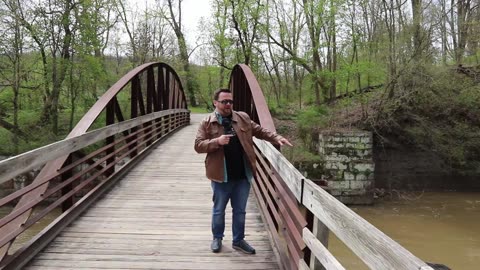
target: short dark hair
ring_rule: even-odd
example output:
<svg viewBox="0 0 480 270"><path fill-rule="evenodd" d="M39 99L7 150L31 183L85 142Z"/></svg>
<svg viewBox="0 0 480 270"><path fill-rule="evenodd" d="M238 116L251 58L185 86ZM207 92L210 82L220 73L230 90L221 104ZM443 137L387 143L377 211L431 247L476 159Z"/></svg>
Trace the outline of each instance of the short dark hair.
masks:
<svg viewBox="0 0 480 270"><path fill-rule="evenodd" d="M219 89L214 92L213 99L217 101L218 101L218 100L220 93L233 93L229 90L231 89L223 88L221 88Z"/></svg>

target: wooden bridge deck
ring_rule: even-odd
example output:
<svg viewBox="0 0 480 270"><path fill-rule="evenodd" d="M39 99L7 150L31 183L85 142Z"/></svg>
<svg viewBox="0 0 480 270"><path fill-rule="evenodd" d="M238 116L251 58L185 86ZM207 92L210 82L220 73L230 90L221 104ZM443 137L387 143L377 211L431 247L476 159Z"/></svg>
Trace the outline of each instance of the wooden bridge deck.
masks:
<svg viewBox="0 0 480 270"><path fill-rule="evenodd" d="M257 255L246 255L231 248L231 212L229 208L226 217L226 229L222 253L215 254L210 251L211 233L210 225L212 200L210 183L204 175L204 156L194 152L193 147L194 139L198 124L203 115L193 114L191 124L156 146L154 150L122 179L113 189L68 227L44 250L31 261L25 269L210 269L280 269L271 246L265 224L262 221L255 197L251 192L247 212L246 238L257 250Z"/></svg>

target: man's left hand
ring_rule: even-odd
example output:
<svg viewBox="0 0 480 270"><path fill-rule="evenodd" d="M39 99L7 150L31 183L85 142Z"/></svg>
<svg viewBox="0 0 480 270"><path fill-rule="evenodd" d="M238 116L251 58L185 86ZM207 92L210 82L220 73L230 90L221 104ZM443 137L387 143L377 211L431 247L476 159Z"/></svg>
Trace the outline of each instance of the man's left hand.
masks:
<svg viewBox="0 0 480 270"><path fill-rule="evenodd" d="M280 137L277 141L277 143L281 146L285 145L292 146L293 146L286 138L282 137Z"/></svg>

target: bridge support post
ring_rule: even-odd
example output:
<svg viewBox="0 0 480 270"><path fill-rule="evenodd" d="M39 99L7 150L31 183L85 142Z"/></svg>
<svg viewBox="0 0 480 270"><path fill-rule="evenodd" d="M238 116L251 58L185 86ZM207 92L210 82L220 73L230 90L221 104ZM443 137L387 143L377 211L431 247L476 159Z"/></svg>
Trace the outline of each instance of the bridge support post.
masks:
<svg viewBox="0 0 480 270"><path fill-rule="evenodd" d="M71 197L65 200L62 204L62 212L66 212L73 204L75 195L72 195ZM61 180L62 178L62 182L66 181L71 177L73 176L73 168L63 174L62 175ZM73 185L71 183L61 189L61 196L62 196L68 193L73 189ZM70 154L64 164L65 167L69 165L73 162L73 156Z"/></svg>
<svg viewBox="0 0 480 270"><path fill-rule="evenodd" d="M115 103L112 99L108 104L106 108L106 125L114 124L115 122ZM113 154L115 151L115 147L113 144L115 140L115 136L110 136L105 139L106 143L106 145L112 145L106 151L106 155ZM107 159L106 163L107 167L110 164L115 162L115 156L113 156ZM115 167L114 166L105 171L108 176L112 175L115 171Z"/></svg>
<svg viewBox="0 0 480 270"><path fill-rule="evenodd" d="M167 120L166 129L167 129L166 132L169 133L172 129L172 115L168 115L167 117L166 115L166 122Z"/></svg>
<svg viewBox="0 0 480 270"><path fill-rule="evenodd" d="M329 230L315 215L306 208L304 206L300 206L303 213L305 213L305 217L308 224L307 227L313 234L323 245L326 248L328 248L328 244ZM326 269L320 262L317 258L308 252L309 254L305 256L305 260L308 264L311 270L324 270Z"/></svg>
<svg viewBox="0 0 480 270"><path fill-rule="evenodd" d="M312 232L319 241L327 248L328 248L328 244L329 230L319 219L314 216L313 217L313 228ZM323 266L315 256L311 256L310 261L310 269L315 270L325 270L324 266Z"/></svg>

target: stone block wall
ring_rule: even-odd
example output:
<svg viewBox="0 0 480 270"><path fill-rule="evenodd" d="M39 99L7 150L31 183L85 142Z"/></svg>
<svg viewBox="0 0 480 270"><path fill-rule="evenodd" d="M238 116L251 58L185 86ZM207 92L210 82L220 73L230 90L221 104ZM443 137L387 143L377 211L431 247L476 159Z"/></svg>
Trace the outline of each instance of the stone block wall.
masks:
<svg viewBox="0 0 480 270"><path fill-rule="evenodd" d="M350 131L329 131L320 133L319 138L318 150L321 155L324 156L325 162L324 166L325 172L324 178L328 179L328 186L331 194L344 203L349 204L369 204L373 203L373 198L374 176L375 166L372 157L372 133L363 131Z"/></svg>

